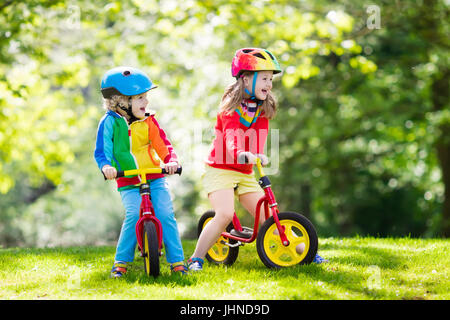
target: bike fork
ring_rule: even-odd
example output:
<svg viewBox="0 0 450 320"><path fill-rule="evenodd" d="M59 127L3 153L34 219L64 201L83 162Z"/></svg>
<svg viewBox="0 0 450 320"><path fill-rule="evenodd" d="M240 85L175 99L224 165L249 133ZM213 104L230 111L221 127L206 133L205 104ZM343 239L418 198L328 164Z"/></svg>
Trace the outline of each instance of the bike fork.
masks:
<svg viewBox="0 0 450 320"><path fill-rule="evenodd" d="M273 214L273 217L279 233L280 239L282 243L284 246L288 246L290 243L285 233L285 227L281 225L281 224L278 218L278 211L277 209L277 214Z"/></svg>

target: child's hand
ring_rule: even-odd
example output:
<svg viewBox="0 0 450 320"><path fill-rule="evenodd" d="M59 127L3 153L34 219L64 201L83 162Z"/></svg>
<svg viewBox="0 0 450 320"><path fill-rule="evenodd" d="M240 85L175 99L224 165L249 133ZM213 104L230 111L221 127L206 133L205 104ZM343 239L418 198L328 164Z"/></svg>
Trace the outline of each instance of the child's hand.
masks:
<svg viewBox="0 0 450 320"><path fill-rule="evenodd" d="M256 157L260 158L262 166L266 166L269 162L269 161L268 157L263 154L256 154Z"/></svg>
<svg viewBox="0 0 450 320"><path fill-rule="evenodd" d="M252 164L256 164L256 160L258 157L261 161L261 164L264 166L268 164L269 160L268 157L263 154L254 154L250 152L241 152L238 157L238 163L244 163L246 162L242 160L246 158L247 163Z"/></svg>
<svg viewBox="0 0 450 320"><path fill-rule="evenodd" d="M109 180L115 179L117 174L117 169L109 165L105 165L104 167L103 165L102 171L105 177Z"/></svg>
<svg viewBox="0 0 450 320"><path fill-rule="evenodd" d="M179 166L180 165L176 162L168 162L164 167L168 174L171 175L175 173Z"/></svg>

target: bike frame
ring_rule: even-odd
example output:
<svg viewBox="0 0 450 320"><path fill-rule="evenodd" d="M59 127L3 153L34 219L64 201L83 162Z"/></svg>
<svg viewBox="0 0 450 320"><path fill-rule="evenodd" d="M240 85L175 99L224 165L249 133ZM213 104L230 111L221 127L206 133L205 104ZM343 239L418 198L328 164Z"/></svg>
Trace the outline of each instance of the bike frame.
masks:
<svg viewBox="0 0 450 320"><path fill-rule="evenodd" d="M289 242L287 238L285 233L285 229L280 223L278 216L279 211L275 196L272 190L271 185L269 178L265 175L261 163L261 161L258 157L256 161L256 166L259 172L260 178L259 183L263 190L265 194L258 201L256 207L255 219L253 231L251 238L245 238L233 235L228 232L223 232L221 235L226 238L232 239L237 241L245 243L249 243L253 242L256 238L258 234L259 222L261 212L261 208L264 204L264 208L265 220L269 219L271 212L277 227L281 241L284 246L288 246ZM238 231L242 231L243 229L237 216L235 212L232 221L234 228Z"/></svg>
<svg viewBox="0 0 450 320"><path fill-rule="evenodd" d="M146 168L148 169L143 169L127 170L123 171L123 176L140 175L141 180L140 187L140 193L142 201L140 207L139 219L135 227L136 234L139 250L142 251L143 247L142 239L144 223L147 221L151 221L155 226L157 232L158 238L158 246L160 251L162 248L162 238L163 234L161 222L157 219L155 213L151 199L150 190L150 185L147 181L147 174L151 174L164 173L162 168Z"/></svg>

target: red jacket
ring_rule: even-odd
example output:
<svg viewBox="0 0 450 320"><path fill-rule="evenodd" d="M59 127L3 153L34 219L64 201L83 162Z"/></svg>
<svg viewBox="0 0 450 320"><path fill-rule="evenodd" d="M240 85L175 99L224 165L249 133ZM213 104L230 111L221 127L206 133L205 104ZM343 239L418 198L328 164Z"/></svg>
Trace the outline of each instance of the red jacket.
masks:
<svg viewBox="0 0 450 320"><path fill-rule="evenodd" d="M217 122L215 128L215 138L212 143L212 147L208 157L206 163L212 167L223 169L233 170L247 174L251 174L253 170L253 164L237 164L237 157L240 152L249 151L255 154L260 153L264 153L264 148L268 134L269 120L263 114L258 117L255 122L248 127L242 123L240 114L235 110L232 114L228 115L224 112L219 113L217 117Z"/></svg>

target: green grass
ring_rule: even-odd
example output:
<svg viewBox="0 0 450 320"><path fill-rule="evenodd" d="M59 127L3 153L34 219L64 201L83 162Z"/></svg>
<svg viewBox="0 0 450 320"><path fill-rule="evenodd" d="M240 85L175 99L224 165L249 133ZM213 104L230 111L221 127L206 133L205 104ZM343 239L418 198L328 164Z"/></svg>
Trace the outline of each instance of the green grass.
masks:
<svg viewBox="0 0 450 320"><path fill-rule="evenodd" d="M328 264L300 266L278 270L267 269L259 260L254 243L241 247L238 259L232 267L205 265L203 272L183 277L171 274L165 259L161 259L161 276L156 279L144 275L143 260L137 256L126 277L119 279L109 279L109 273L114 255L114 247L86 247L27 249L20 248L0 249L0 299L209 299L267 299L271 300L298 299L450 299L449 275L450 259L449 240L439 239L423 239L325 238L319 241L320 254L330 260ZM186 255L192 253L195 246L195 241L183 241Z"/></svg>

